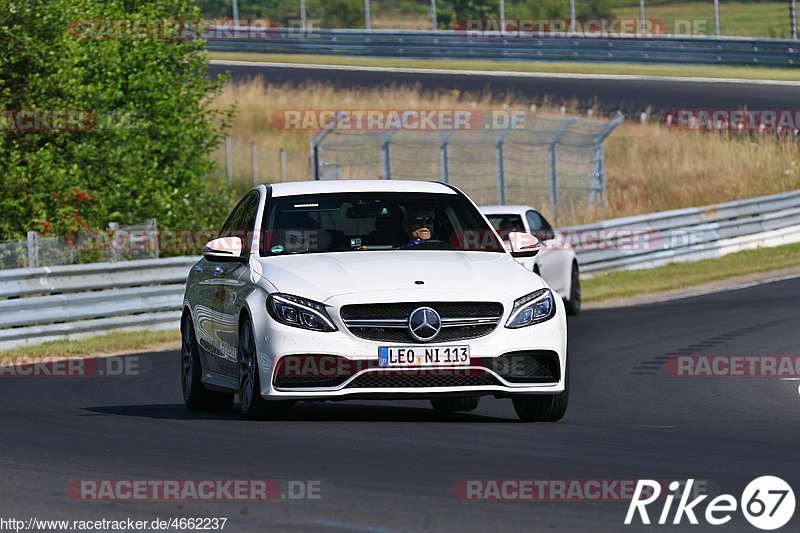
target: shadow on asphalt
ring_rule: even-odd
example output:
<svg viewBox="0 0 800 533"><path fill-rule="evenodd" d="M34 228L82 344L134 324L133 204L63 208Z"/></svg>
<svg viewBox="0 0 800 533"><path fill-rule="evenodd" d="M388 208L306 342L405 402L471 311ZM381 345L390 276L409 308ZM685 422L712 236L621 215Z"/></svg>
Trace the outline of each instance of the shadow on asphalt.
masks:
<svg viewBox="0 0 800 533"><path fill-rule="evenodd" d="M516 422L510 402L508 406L510 418L502 418L471 413L439 413L430 408L390 405L374 405L335 403L301 403L296 404L288 419L280 422L307 421L384 422L452 422L485 423L503 423ZM84 411L99 414L169 420L200 420L243 421L247 420L236 405L230 411L220 412L198 412L190 411L182 404L147 404L140 405L106 406L86 407Z"/></svg>

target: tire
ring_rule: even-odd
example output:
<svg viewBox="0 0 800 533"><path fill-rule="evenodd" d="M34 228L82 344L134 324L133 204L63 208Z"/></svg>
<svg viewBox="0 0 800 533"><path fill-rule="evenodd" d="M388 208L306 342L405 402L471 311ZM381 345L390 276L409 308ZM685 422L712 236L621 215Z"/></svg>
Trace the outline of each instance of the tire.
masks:
<svg viewBox="0 0 800 533"><path fill-rule="evenodd" d="M267 401L261 395L260 375L251 322L246 319L242 324L239 332L238 355L238 377L240 406L243 413L252 420L274 420L287 418L290 414L293 402L287 401Z"/></svg>
<svg viewBox="0 0 800 533"><path fill-rule="evenodd" d="M526 422L556 422L562 419L566 412L569 398L570 375L569 368L569 360L568 358L565 374L565 389L562 393L555 395L523 396L513 399L513 405L516 413L521 421Z"/></svg>
<svg viewBox="0 0 800 533"><path fill-rule="evenodd" d="M579 269L577 262L572 262L571 273L570 294L569 298L564 300L565 309L568 316L576 316L580 313L581 307L581 291Z"/></svg>
<svg viewBox="0 0 800 533"><path fill-rule="evenodd" d="M463 398L443 398L431 399L430 402L434 410L441 412L466 412L475 410L479 406L480 397L467 397Z"/></svg>
<svg viewBox="0 0 800 533"><path fill-rule="evenodd" d="M182 341L181 352L181 381L184 401L188 409L195 411L227 411L231 409L235 394L211 391L205 388L201 381L202 369L199 353L199 349L191 318L187 314L182 321L181 330Z"/></svg>

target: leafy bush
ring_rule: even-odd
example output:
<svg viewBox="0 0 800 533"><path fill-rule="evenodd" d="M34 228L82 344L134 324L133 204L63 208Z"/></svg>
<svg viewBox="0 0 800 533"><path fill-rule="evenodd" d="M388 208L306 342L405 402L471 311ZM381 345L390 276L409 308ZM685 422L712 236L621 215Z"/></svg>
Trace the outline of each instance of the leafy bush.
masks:
<svg viewBox="0 0 800 533"><path fill-rule="evenodd" d="M130 34L113 31L89 37L96 20L197 18L201 14L190 0L0 0L0 105L7 123L17 110L47 112L67 110L79 116L77 132L46 128L42 131L17 131L12 128L0 133L0 210L0 239L19 238L29 229L60 234L80 229L99 228L111 220L125 225L156 217L161 228L194 228L215 225L225 216L231 198L227 191L212 191L207 178L213 166L210 153L220 141L220 133L231 114L211 111L210 102L219 86L207 80L207 62L203 42L174 38L130 38Z"/></svg>

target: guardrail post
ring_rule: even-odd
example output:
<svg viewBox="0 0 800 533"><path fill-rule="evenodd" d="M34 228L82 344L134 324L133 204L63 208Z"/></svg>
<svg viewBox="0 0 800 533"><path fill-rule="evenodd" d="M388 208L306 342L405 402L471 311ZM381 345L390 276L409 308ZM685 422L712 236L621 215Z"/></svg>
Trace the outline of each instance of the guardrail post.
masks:
<svg viewBox="0 0 800 533"><path fill-rule="evenodd" d="M158 260L160 253L160 243L158 230L157 219L153 218L148 222L151 227L154 252L154 258Z"/></svg>
<svg viewBox="0 0 800 533"><path fill-rule="evenodd" d="M110 260L112 262L118 262L120 259L120 253L117 238L119 228L119 224L116 222L111 222L107 225L111 233L110 246L111 255Z"/></svg>
<svg viewBox="0 0 800 533"><path fill-rule="evenodd" d="M27 246L28 268L34 268L39 267L39 236L37 232L33 231L27 231Z"/></svg>

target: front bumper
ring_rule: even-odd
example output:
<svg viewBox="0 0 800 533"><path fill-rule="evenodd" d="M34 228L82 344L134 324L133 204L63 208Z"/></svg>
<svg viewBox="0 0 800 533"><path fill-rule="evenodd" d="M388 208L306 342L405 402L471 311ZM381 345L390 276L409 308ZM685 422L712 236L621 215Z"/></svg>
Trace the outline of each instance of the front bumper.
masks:
<svg viewBox="0 0 800 533"><path fill-rule="evenodd" d="M319 333L282 325L264 313L254 318L262 396L268 399L316 400L358 398L418 398L460 395L489 395L504 396L542 394L556 394L563 392L567 350L565 313L560 299L556 299L557 313L551 320L525 328L511 329L503 328L508 312L504 314L500 325L491 333L481 338L446 343L446 345L470 345L471 361L469 365L446 367L417 367L388 370L377 366L379 347L397 344L363 339L351 334L337 316L331 316L340 331L327 333ZM297 361L310 356L324 356L328 362L335 360L345 372L337 370L325 376L333 378L310 383L297 380L292 384L281 378L289 360L297 367ZM540 354L543 359L553 358L551 372L540 371L540 377L529 381L515 379L502 359L521 354ZM432 342L419 347L436 347L444 344ZM320 365L310 364L309 369L319 369Z"/></svg>

